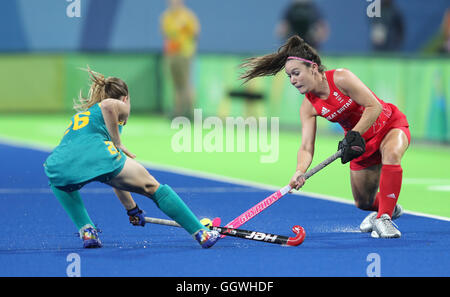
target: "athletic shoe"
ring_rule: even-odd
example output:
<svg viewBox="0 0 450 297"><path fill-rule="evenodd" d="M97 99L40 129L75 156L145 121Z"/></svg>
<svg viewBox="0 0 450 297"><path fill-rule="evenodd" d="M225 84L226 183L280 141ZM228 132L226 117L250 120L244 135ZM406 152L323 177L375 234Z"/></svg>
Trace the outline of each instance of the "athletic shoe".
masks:
<svg viewBox="0 0 450 297"><path fill-rule="evenodd" d="M403 213L403 207L402 209L401 205L397 204L395 208L394 209L392 216L392 220L394 220L400 217Z"/></svg>
<svg viewBox="0 0 450 297"><path fill-rule="evenodd" d="M377 215L377 212L372 212L361 222L360 227L361 232L371 232L373 229L373 225ZM403 213L403 209L401 205L397 204L392 215L392 220L394 220L400 217Z"/></svg>
<svg viewBox="0 0 450 297"><path fill-rule="evenodd" d="M220 238L220 234L216 231L209 231L204 229L200 229L194 236L194 237L199 243L202 247L203 248L209 248L213 246L218 240Z"/></svg>
<svg viewBox="0 0 450 297"><path fill-rule="evenodd" d="M371 232L373 229L373 225L377 215L377 212L373 211L364 219L360 225L360 228L361 232Z"/></svg>
<svg viewBox="0 0 450 297"><path fill-rule="evenodd" d="M379 217L381 218L375 219L375 221L373 227L373 232L372 230L371 236L375 238L397 238L401 237L401 233L397 228L397 227L392 221L388 214L384 214Z"/></svg>
<svg viewBox="0 0 450 297"><path fill-rule="evenodd" d="M90 226L86 226L81 229L79 233L80 233L80 237L83 241L83 247L86 248L98 248L102 247L102 244L99 238L98 233L96 229Z"/></svg>

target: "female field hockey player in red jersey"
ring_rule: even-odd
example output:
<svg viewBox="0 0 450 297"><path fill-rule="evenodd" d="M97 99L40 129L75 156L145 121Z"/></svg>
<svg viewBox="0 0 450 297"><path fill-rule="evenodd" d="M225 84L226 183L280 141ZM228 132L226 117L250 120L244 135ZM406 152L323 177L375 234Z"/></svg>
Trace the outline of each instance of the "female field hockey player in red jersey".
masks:
<svg viewBox="0 0 450 297"><path fill-rule="evenodd" d="M306 182L302 176L307 170L313 160L316 131L316 116L323 117L330 121L339 123L345 131L345 136L337 147L343 151L341 159L343 164L350 162L351 187L356 206L363 210L373 211L363 221L360 226L361 232L371 232L372 237L397 238L402 235L392 222L402 214L402 208L397 203L402 183L402 173L401 160L410 143L409 125L405 115L394 105L381 100L348 69L335 69L326 71L317 52L298 36L293 36L275 53L249 59L241 66L247 70L240 76L246 82L256 77L274 75L284 68L293 86L307 98L301 103L300 114L302 129L302 141L298 151L296 171L289 184L297 190Z"/></svg>

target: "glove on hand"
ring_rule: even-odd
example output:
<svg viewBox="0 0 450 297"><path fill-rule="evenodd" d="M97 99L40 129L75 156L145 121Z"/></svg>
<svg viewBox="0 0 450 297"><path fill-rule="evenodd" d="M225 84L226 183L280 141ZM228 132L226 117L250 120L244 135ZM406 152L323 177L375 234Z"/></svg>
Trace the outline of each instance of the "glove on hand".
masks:
<svg viewBox="0 0 450 297"><path fill-rule="evenodd" d="M141 211L137 205L136 206L136 207L132 209L127 211L127 213L129 217L130 223L135 226L145 226L146 221L145 220L145 213L142 209Z"/></svg>
<svg viewBox="0 0 450 297"><path fill-rule="evenodd" d="M362 155L365 151L365 139L361 136L359 132L350 130L352 131L348 131L343 140L339 142L338 149L343 151L341 158L342 165Z"/></svg>

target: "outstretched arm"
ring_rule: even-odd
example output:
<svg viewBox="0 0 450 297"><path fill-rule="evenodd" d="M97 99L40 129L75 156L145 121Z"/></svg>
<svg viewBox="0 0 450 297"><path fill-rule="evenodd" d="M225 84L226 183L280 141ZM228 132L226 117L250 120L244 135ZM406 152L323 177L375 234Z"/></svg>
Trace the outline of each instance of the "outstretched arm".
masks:
<svg viewBox="0 0 450 297"><path fill-rule="evenodd" d="M297 156L297 162L296 171L289 184L293 188L297 190L304 185L305 180L300 178L308 169L312 161L314 153L315 140L316 132L316 112L314 108L310 102L305 98L301 106L300 111L300 115L302 126L302 136L301 145L298 151Z"/></svg>
<svg viewBox="0 0 450 297"><path fill-rule="evenodd" d="M127 211L132 209L136 207L137 206L134 200L129 192L117 189L118 188L113 188L114 191L116 195L120 201Z"/></svg>

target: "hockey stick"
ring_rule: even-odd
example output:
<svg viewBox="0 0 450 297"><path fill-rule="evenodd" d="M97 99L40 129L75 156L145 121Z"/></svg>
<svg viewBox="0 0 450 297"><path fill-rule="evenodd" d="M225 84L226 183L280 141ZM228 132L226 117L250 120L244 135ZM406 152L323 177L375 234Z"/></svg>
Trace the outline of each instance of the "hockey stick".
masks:
<svg viewBox="0 0 450 297"><path fill-rule="evenodd" d="M292 231L296 234L295 237L290 237L267 233L252 231L237 229L215 226L210 226L209 228L218 232L223 235L226 235L234 237L242 238L250 240L260 241L287 246L298 246L304 241L305 237L305 231L302 226L295 225L297 226L292 227ZM145 222L150 223L171 226L178 227L182 227L176 222L171 220L161 219L157 218L145 217Z"/></svg>
<svg viewBox="0 0 450 297"><path fill-rule="evenodd" d="M270 206L281 198L286 194L293 189L288 185L287 185L269 196L227 224L224 226L231 228L238 228L245 223ZM305 180L309 178L322 169L337 159L342 155L342 150L340 150L313 168L307 171L304 175ZM225 237L225 234L220 237Z"/></svg>

